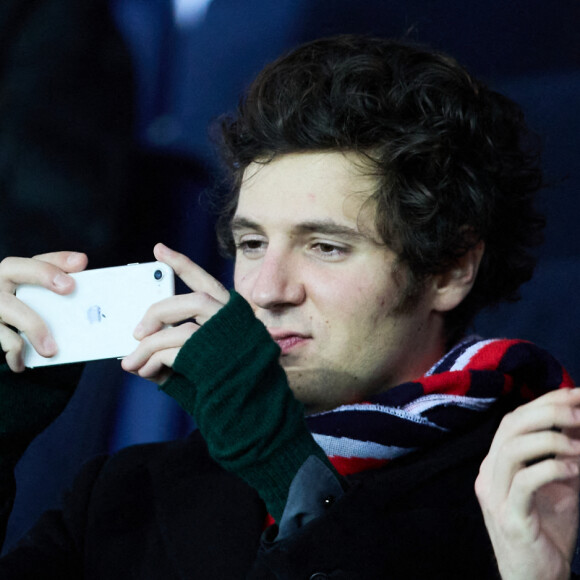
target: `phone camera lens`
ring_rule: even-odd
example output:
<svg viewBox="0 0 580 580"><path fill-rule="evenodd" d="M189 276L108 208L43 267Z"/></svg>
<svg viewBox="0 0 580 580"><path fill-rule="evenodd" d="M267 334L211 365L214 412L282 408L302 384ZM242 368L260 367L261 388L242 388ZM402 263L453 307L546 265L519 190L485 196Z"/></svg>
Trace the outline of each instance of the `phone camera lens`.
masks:
<svg viewBox="0 0 580 580"><path fill-rule="evenodd" d="M154 276L155 280L161 280L163 276L163 272L159 269L157 269L156 271L155 269Z"/></svg>

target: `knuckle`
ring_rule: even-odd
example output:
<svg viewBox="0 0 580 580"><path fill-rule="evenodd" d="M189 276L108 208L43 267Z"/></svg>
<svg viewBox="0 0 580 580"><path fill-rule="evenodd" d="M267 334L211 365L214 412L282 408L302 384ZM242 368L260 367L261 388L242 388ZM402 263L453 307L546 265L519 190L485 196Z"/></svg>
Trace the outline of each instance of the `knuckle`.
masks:
<svg viewBox="0 0 580 580"><path fill-rule="evenodd" d="M517 409L508 413L502 418L500 422L494 438L493 444L497 445L497 441L509 439L514 433L517 429L518 420Z"/></svg>
<svg viewBox="0 0 580 580"><path fill-rule="evenodd" d="M568 388L558 388L543 395L539 398L559 403L563 402L567 403L569 399L574 397L574 389Z"/></svg>
<svg viewBox="0 0 580 580"><path fill-rule="evenodd" d="M198 317L207 307L210 303L211 297L206 291L196 291L184 296L184 305L189 317L194 318Z"/></svg>
<svg viewBox="0 0 580 580"><path fill-rule="evenodd" d="M474 491L479 504L485 510L491 510L493 503L493 496L491 492L491 488L489 478L480 475L476 479L474 483Z"/></svg>
<svg viewBox="0 0 580 580"><path fill-rule="evenodd" d="M9 342L7 351L6 352L10 354L13 358L18 358L22 356L24 352L25 346L23 339L18 335L14 333L13 339Z"/></svg>
<svg viewBox="0 0 580 580"><path fill-rule="evenodd" d="M15 333L14 334L14 338L12 348L12 352L17 355L21 355L23 354L25 349L25 345L24 341L21 336Z"/></svg>
<svg viewBox="0 0 580 580"><path fill-rule="evenodd" d="M215 292L218 296L227 294L229 295L225 287L219 280L215 279L213 279L213 283L215 290Z"/></svg>
<svg viewBox="0 0 580 580"><path fill-rule="evenodd" d="M145 356L150 355L150 353L154 351L156 342L157 342L157 338L156 333L154 333L143 338L139 343L139 345L136 350L142 355L140 356Z"/></svg>
<svg viewBox="0 0 580 580"><path fill-rule="evenodd" d="M149 359L148 364L150 365L154 365L158 368L160 365L163 358L164 349L161 349L154 352Z"/></svg>
<svg viewBox="0 0 580 580"><path fill-rule="evenodd" d="M187 321L180 325L179 328L183 335L190 335L196 331L199 328L198 325L191 321Z"/></svg>
<svg viewBox="0 0 580 580"><path fill-rule="evenodd" d="M574 406L567 406L566 409L567 416L567 420L570 425L574 425L578 420L578 407Z"/></svg>
<svg viewBox="0 0 580 580"><path fill-rule="evenodd" d="M10 269L10 266L14 259L15 258L9 257L4 257L0 262L0 272L2 272L5 270Z"/></svg>
<svg viewBox="0 0 580 580"><path fill-rule="evenodd" d="M20 335L10 330L5 328L2 333L0 337L0 343L2 350L6 353L12 353L19 354L23 351L24 347L24 342Z"/></svg>
<svg viewBox="0 0 580 580"><path fill-rule="evenodd" d="M58 274L63 273L60 269L53 265L36 259L28 259L24 267L24 263L16 275L19 279L19 282L24 283L36 284L51 289L55 288L54 280Z"/></svg>
<svg viewBox="0 0 580 580"><path fill-rule="evenodd" d="M200 292L196 292L197 300L203 305L205 305L209 303L212 298L211 298L210 294L204 291L198 291Z"/></svg>
<svg viewBox="0 0 580 580"><path fill-rule="evenodd" d="M506 419L511 423L520 419L520 417L526 413L528 408L526 403L517 407L509 413L506 415Z"/></svg>
<svg viewBox="0 0 580 580"><path fill-rule="evenodd" d="M508 428L513 422L517 420L518 417L521 412L521 406L504 415L500 423L500 428Z"/></svg>
<svg viewBox="0 0 580 580"><path fill-rule="evenodd" d="M184 255L176 251L173 256L171 265L177 275L183 275L194 266L193 262L188 258Z"/></svg>
<svg viewBox="0 0 580 580"><path fill-rule="evenodd" d="M513 463L519 459L519 444L517 440L511 440L504 443L501 453L504 458L506 463Z"/></svg>
<svg viewBox="0 0 580 580"><path fill-rule="evenodd" d="M550 419L555 420L557 419L563 406L552 401L548 402L544 406L544 411Z"/></svg>
<svg viewBox="0 0 580 580"><path fill-rule="evenodd" d="M480 500L484 500L486 496L486 492L487 490L483 480L483 475L482 477L481 472L476 479L474 485L474 490L476 495Z"/></svg>
<svg viewBox="0 0 580 580"><path fill-rule="evenodd" d="M497 519L500 527L503 530L507 537L511 538L517 542L527 541L529 534L529 532L526 526L518 518L505 516Z"/></svg>
<svg viewBox="0 0 580 580"><path fill-rule="evenodd" d="M558 432L551 431L546 431L544 434L545 446L552 448L558 447L561 442L561 438Z"/></svg>

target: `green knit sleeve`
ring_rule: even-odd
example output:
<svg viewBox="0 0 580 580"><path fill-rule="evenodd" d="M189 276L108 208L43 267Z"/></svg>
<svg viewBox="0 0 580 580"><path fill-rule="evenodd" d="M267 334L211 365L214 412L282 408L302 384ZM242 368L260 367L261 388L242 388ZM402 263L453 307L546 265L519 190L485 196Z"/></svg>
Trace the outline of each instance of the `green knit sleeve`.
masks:
<svg viewBox="0 0 580 580"><path fill-rule="evenodd" d="M309 456L315 455L334 471L322 449L316 444L305 423L303 406L295 398L288 385L286 374L278 362L280 351L261 322L257 320L248 304L239 294L232 292L229 303L196 332L182 348L174 364L174 375L161 387L165 392L177 400L184 409L194 417L214 459L224 467L246 480L263 498L271 515L278 521L284 509L290 485L296 473Z"/></svg>

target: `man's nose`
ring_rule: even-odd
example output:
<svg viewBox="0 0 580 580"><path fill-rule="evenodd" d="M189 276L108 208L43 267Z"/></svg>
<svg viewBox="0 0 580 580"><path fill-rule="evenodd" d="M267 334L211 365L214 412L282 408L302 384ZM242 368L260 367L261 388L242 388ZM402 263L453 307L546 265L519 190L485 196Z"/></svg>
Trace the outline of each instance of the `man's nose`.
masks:
<svg viewBox="0 0 580 580"><path fill-rule="evenodd" d="M305 291L300 269L295 256L290 253L267 252L262 261L252 289L252 300L255 305L264 309L279 309L300 304L305 299Z"/></svg>

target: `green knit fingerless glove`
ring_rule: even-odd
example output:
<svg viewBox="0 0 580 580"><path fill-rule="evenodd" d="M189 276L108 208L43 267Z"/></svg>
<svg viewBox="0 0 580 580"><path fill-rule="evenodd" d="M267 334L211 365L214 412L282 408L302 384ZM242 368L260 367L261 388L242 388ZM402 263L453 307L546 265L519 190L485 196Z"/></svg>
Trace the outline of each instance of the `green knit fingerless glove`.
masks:
<svg viewBox="0 0 580 580"><path fill-rule="evenodd" d="M189 339L181 349L173 366L174 374L160 388L174 398L195 420L208 446L211 456L225 468L241 477L260 494L272 516L278 522L285 506L291 482L299 469L309 456L316 455L335 472L324 452L315 442L305 423L303 406L295 398L288 385L286 375L279 363L280 350L261 322L256 319L248 303L238 294L232 291L230 301Z"/></svg>

